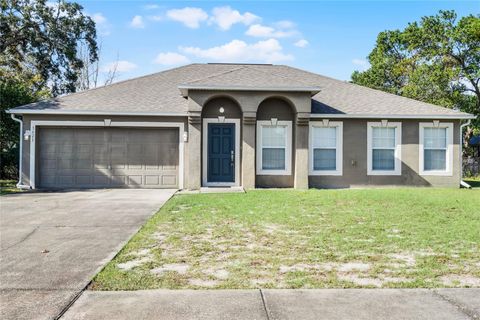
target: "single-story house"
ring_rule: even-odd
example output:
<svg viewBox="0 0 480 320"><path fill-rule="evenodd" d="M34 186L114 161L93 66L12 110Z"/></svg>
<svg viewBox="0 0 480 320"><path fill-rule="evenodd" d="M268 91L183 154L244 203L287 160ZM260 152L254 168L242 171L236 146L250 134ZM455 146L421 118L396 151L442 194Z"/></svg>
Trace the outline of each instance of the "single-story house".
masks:
<svg viewBox="0 0 480 320"><path fill-rule="evenodd" d="M213 63L209 64L192 64L94 89L23 106L9 110L13 118L22 123L21 169L20 186L31 188L98 188L115 187L196 189L213 186L265 187L322 188L340 188L356 186L400 185L405 186L459 186L461 178L461 129L474 115L390 94L283 65Z"/></svg>

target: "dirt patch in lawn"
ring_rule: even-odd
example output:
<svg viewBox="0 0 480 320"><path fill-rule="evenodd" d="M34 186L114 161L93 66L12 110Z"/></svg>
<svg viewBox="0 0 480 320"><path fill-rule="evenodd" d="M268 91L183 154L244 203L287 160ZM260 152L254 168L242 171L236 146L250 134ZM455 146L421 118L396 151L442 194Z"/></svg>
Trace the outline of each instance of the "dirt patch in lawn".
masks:
<svg viewBox="0 0 480 320"><path fill-rule="evenodd" d="M107 290L166 288L209 288L289 288L446 287L480 287L480 212L480 192L477 198L461 190L424 189L390 189L384 190L312 191L256 191L242 194L202 195L176 196L165 205L94 280L96 289Z"/></svg>

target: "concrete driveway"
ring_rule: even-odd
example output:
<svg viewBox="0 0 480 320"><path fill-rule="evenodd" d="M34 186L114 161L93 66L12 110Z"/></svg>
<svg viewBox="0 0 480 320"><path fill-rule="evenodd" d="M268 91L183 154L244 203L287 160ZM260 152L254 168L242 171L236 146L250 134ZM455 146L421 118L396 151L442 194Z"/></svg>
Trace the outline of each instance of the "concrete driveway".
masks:
<svg viewBox="0 0 480 320"><path fill-rule="evenodd" d="M108 189L102 190L15 194L0 197L0 319L53 319L71 303L92 278L123 246L128 240L143 224L153 214L172 196L175 190Z"/></svg>

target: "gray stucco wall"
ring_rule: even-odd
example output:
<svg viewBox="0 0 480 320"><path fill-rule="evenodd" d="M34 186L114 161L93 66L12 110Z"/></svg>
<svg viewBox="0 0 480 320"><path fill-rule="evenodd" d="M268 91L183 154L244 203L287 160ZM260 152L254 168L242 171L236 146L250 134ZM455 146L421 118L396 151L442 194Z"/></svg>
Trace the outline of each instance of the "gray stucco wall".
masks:
<svg viewBox="0 0 480 320"><path fill-rule="evenodd" d="M460 179L459 170L459 120L447 121L440 121L454 123L453 138L453 171L451 176L419 176L419 122L432 122L432 120L390 120L402 123L402 150L401 154L402 166L402 174L399 176L367 176L367 122L372 121L378 122L380 120L354 120L343 120L343 176L309 176L309 183L310 187L322 188L344 188L362 186L395 185L424 186L458 187Z"/></svg>
<svg viewBox="0 0 480 320"><path fill-rule="evenodd" d="M266 101L258 112L240 112L237 108L229 107L227 101L218 100L205 110L204 116L211 117L218 116L217 112L220 104L226 108L226 117L242 119L241 134L241 184L249 188L254 187L293 187L295 183L295 174L299 175L308 173L308 163L303 156L298 160L299 139L303 142L302 149L308 144L308 126L298 127L295 114L288 103ZM393 185L458 187L460 179L459 168L459 130L460 120L442 121L454 123L453 138L453 174L449 176L419 176L419 122L432 122L432 120L391 120L397 122L402 122L402 176L367 176L367 122L376 120L360 119L362 120L349 119L343 120L343 176L308 176L309 187L320 188L338 188L362 186L380 186ZM255 175L255 157L256 147L255 143L256 129L255 120L270 120L273 116L281 120L293 120L292 155L292 175L286 176L265 176ZM195 189L200 187L201 175L201 129L200 122L191 124L186 117L162 117L112 116L24 115L24 130L29 130L31 120L80 121L102 121L109 118L113 121L140 122L180 122L185 124L185 131L189 132L189 128L196 128L196 134L189 133L189 138L185 145L184 160L185 158L184 185L188 188ZM30 184L30 141L23 141L24 145L23 160L23 184ZM321 121L321 119L313 119L310 121ZM247 113L249 118L245 121Z"/></svg>

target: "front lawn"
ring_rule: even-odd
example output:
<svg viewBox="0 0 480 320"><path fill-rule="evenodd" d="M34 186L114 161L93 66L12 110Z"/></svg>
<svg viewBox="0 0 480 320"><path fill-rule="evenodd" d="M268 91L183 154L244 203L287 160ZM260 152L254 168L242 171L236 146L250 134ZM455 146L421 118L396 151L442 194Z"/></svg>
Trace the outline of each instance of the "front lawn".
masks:
<svg viewBox="0 0 480 320"><path fill-rule="evenodd" d="M94 279L92 288L99 290L129 290L159 288L322 288L347 287L480 287L480 190L405 188L401 189L326 190L257 190L242 194L212 194L178 195L171 199Z"/></svg>

